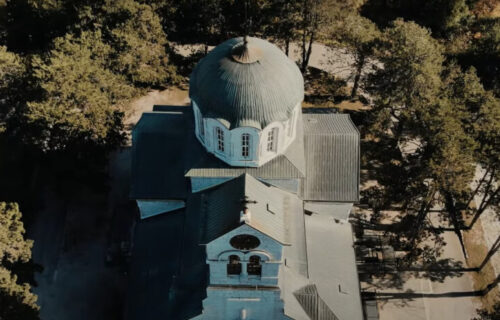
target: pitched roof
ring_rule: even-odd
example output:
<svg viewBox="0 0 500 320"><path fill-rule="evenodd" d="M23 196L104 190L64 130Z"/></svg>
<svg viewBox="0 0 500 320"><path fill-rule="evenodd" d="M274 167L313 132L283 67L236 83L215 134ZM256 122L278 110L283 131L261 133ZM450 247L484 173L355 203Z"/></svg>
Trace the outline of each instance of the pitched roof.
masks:
<svg viewBox="0 0 500 320"><path fill-rule="evenodd" d="M249 38L248 48L252 49L252 60L257 60L252 63L242 63L233 57L234 48L243 47L243 37L231 39L217 46L205 57L198 63L190 77L190 96L197 104L203 116L224 119L229 122L231 128L238 127L244 125L262 128L275 121L283 121L289 119L294 107L304 99L304 87L303 78L296 64L285 55L279 48L265 40L256 38Z"/></svg>
<svg viewBox="0 0 500 320"><path fill-rule="evenodd" d="M297 140L292 143L284 153L271 160L267 163L259 167L232 167L225 163L206 151L201 154L197 162L193 164L186 174L187 177L235 177L245 173L258 177L268 179L285 179L300 178L304 177L305 171L305 160L303 154L302 142Z"/></svg>
<svg viewBox="0 0 500 320"><path fill-rule="evenodd" d="M134 199L186 199L189 192L189 183L185 176L216 177L236 177L244 173L268 179L300 178L304 176L305 168L302 141L299 139L288 148L284 155L279 156L259 168L232 167L222 161L206 151L196 138L194 134L194 122L191 108L182 106L155 106L152 112L145 112L133 130L132 163L132 169L130 197Z"/></svg>
<svg viewBox="0 0 500 320"><path fill-rule="evenodd" d="M240 214L245 205L249 210L251 218L246 223L257 230L284 244L290 244L291 240L289 219L292 219L292 215L302 215L302 209L301 200L292 194L261 182L246 173L238 177L202 193L199 209L202 215L202 243L207 243L240 226Z"/></svg>
<svg viewBox="0 0 500 320"><path fill-rule="evenodd" d="M234 167L229 165L207 152L203 149L201 153L195 153L197 161L193 162L186 174L187 177L235 177L245 173L249 174L255 177L266 179L283 179L304 178L306 171L304 152L303 131L302 121L299 121L298 124L296 138L283 154L278 156L267 163L259 167ZM196 139L193 143L199 144Z"/></svg>
<svg viewBox="0 0 500 320"><path fill-rule="evenodd" d="M301 194L304 200L357 202L359 198L359 162L360 152L359 133L347 114L331 114L303 113L304 131L304 140L306 163L306 177L301 187Z"/></svg>
<svg viewBox="0 0 500 320"><path fill-rule="evenodd" d="M186 141L184 132L186 127L185 112L174 111L162 112L147 112L143 114L133 131L131 188L130 193L131 198L138 199L182 199L186 197L188 190L188 185L184 175L184 163L183 154L185 153ZM183 108L188 112L188 108Z"/></svg>
<svg viewBox="0 0 500 320"><path fill-rule="evenodd" d="M353 238L351 226L348 222L337 220L328 215L318 214L305 215L305 220L308 263L309 281L315 284L318 293L321 298L335 314L339 319L359 320L363 319L362 305L360 295L360 290L355 255L353 248Z"/></svg>
<svg viewBox="0 0 500 320"><path fill-rule="evenodd" d="M348 115L308 113L306 108L297 131L297 138L284 153L258 168L232 167L206 151L194 135L194 122L191 108L174 106L156 106L154 110L162 110L151 113L145 113L135 128L133 133L131 197L135 199L185 199L190 190L186 177L236 177L246 173L258 178L267 179L301 179L299 196L304 200L320 201L356 202L359 198L359 134Z"/></svg>
<svg viewBox="0 0 500 320"><path fill-rule="evenodd" d="M303 287L295 292L294 291L294 295L300 304L311 320L340 320L333 312L323 300L319 295L316 287L314 284L310 284Z"/></svg>
<svg viewBox="0 0 500 320"><path fill-rule="evenodd" d="M199 214L188 209L183 209L172 213L156 216L149 219L139 221L135 229L133 238L134 242L130 267L125 316L125 320L156 319L190 319L202 312L202 301L206 296L208 267L206 263L205 247L199 245Z"/></svg>

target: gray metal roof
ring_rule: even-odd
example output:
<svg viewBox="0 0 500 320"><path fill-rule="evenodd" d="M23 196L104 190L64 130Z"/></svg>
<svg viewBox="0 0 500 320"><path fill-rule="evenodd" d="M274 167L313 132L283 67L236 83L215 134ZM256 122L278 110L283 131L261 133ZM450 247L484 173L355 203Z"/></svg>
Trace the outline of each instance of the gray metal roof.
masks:
<svg viewBox="0 0 500 320"><path fill-rule="evenodd" d="M311 320L340 320L333 312L323 300L319 295L316 286L313 284L309 284L294 292L296 298Z"/></svg>
<svg viewBox="0 0 500 320"><path fill-rule="evenodd" d="M232 167L205 151L199 157L197 162L193 164L186 174L187 177L234 177L246 173L250 174L256 177L270 179L299 178L304 177L305 169L305 161L303 153L303 146L300 140L291 144L284 154L278 156L262 166L258 167Z"/></svg>
<svg viewBox="0 0 500 320"><path fill-rule="evenodd" d="M222 118L229 122L231 128L242 126L250 126L258 128L262 128L274 121L283 121L289 118L294 107L304 99L304 87L303 78L296 64L291 60L276 46L264 40L256 38L249 38L249 46L260 53L255 63L242 63L235 60L232 55L234 46L242 45L244 39L240 37L231 39L217 46L204 58L198 63L190 77L190 96L197 104L205 117Z"/></svg>
<svg viewBox="0 0 500 320"><path fill-rule="evenodd" d="M132 199L184 199L188 191L188 185L183 171L184 162L183 153L186 143L185 131L186 125L185 114L174 109L170 112L152 112L143 114L133 131L131 188L130 195ZM185 111L189 109L184 107Z"/></svg>
<svg viewBox="0 0 500 320"><path fill-rule="evenodd" d="M358 275L356 265L356 261L353 246L353 236L351 226L348 222L336 220L332 217L328 215L316 214L305 215L306 237L307 246L309 278L310 282L315 284L319 295L329 308L334 311L336 316L341 319L358 320L362 320L363 316Z"/></svg>
<svg viewBox="0 0 500 320"><path fill-rule="evenodd" d="M353 202L357 202L359 198L359 174L360 148L359 133L347 114L329 114L303 113L305 153L306 160L306 177L301 186L303 200Z"/></svg>
<svg viewBox="0 0 500 320"><path fill-rule="evenodd" d="M177 212L157 216L144 220L140 220L135 228L133 249L130 266L126 308L124 319L129 320L156 319L190 319L202 312L202 301L206 296L208 267L206 263L205 247L199 245L199 214L188 208Z"/></svg>
<svg viewBox="0 0 500 320"><path fill-rule="evenodd" d="M240 226L240 213L244 207L243 199L250 201L246 205L250 212L251 217L248 225L284 244L291 244L291 224L289 220L293 219L292 215L303 215L301 201L296 196L272 186L264 184L246 173L238 177L201 193L200 211L202 215L202 243L207 243Z"/></svg>
<svg viewBox="0 0 500 320"><path fill-rule="evenodd" d="M305 163L302 139L298 139L290 145L284 154L279 156L259 168L232 167L206 151L195 137L194 122L191 108L180 106L155 106L152 112L145 112L133 131L131 192L130 197L134 199L186 199L189 192L189 184L187 177L195 176L204 177L236 177L244 173L250 174L256 177L268 179L301 178L305 175Z"/></svg>
<svg viewBox="0 0 500 320"><path fill-rule="evenodd" d="M162 112L145 113L134 130L133 137L131 197L135 199L185 199L190 191L187 177L235 177L247 173L257 178L268 179L301 179L299 196L304 200L321 201L356 202L359 198L359 134L348 115L340 114L329 114L303 113L303 122L299 122L296 139L285 152L259 168L232 167L206 151L196 138L194 133L192 108L173 106L154 107Z"/></svg>

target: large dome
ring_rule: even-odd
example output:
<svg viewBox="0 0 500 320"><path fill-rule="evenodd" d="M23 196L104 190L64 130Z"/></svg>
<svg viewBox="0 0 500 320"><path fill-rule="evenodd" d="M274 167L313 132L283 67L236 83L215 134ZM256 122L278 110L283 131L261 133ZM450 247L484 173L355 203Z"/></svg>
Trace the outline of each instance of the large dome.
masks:
<svg viewBox="0 0 500 320"><path fill-rule="evenodd" d="M229 122L231 128L243 126L252 126L260 129L275 121L283 121L288 119L297 104L303 100L304 94L303 78L296 64L291 60L276 46L264 40L256 38L248 38L248 44L243 37L228 40L215 48L197 64L191 76L189 94L191 99L195 101L204 117L220 118Z"/></svg>

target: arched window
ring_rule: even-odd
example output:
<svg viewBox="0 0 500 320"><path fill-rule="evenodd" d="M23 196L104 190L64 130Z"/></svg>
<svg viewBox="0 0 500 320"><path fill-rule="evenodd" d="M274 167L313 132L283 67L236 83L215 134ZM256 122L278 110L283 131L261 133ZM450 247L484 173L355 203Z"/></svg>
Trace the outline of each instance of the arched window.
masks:
<svg viewBox="0 0 500 320"><path fill-rule="evenodd" d="M241 137L241 148L242 146L241 153L242 157L248 157L250 152L250 134L246 133L243 133Z"/></svg>
<svg viewBox="0 0 500 320"><path fill-rule="evenodd" d="M221 152L224 152L225 149L224 144L224 132L221 128L217 127L216 128L217 146L217 150Z"/></svg>
<svg viewBox="0 0 500 320"><path fill-rule="evenodd" d="M256 275L261 276L262 267L261 264L261 258L258 256L254 255L249 257L249 262L247 265L247 271L248 275Z"/></svg>
<svg viewBox="0 0 500 320"><path fill-rule="evenodd" d="M278 129L279 128L273 128L268 132L267 143L267 151L271 151L276 152L277 150Z"/></svg>
<svg viewBox="0 0 500 320"><path fill-rule="evenodd" d="M239 275L241 272L241 267L240 258L236 255L230 255L229 257L229 261L227 265L227 274L230 275Z"/></svg>

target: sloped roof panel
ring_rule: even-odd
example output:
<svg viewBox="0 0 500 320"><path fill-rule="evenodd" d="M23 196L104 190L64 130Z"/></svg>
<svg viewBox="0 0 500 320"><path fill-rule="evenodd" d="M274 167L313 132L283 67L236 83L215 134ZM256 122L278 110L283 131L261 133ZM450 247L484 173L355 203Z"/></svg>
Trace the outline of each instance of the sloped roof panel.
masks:
<svg viewBox="0 0 500 320"><path fill-rule="evenodd" d="M306 176L301 187L303 200L357 202L359 198L359 170L360 148L359 133L347 114L304 114L304 130L306 166Z"/></svg>
<svg viewBox="0 0 500 320"><path fill-rule="evenodd" d="M130 197L136 199L184 199L188 191L187 180L184 176L184 162L183 155L186 151L185 127L186 129L185 113L176 111L174 112L162 112L144 113L133 131L132 162L131 188ZM184 108L187 112L189 108Z"/></svg>
<svg viewBox="0 0 500 320"><path fill-rule="evenodd" d="M200 210L203 214L204 228L202 232L202 243L208 243L240 225L240 213L245 206L249 209L251 218L248 225L284 244L291 244L291 233L295 231L289 228L292 224L288 221L296 215L303 215L302 201L292 194L261 182L249 175L245 174L223 184L203 192L201 196Z"/></svg>
<svg viewBox="0 0 500 320"><path fill-rule="evenodd" d="M315 284L311 284L303 287L295 292L293 293L298 301L311 320L340 320L320 297L316 288Z"/></svg>

